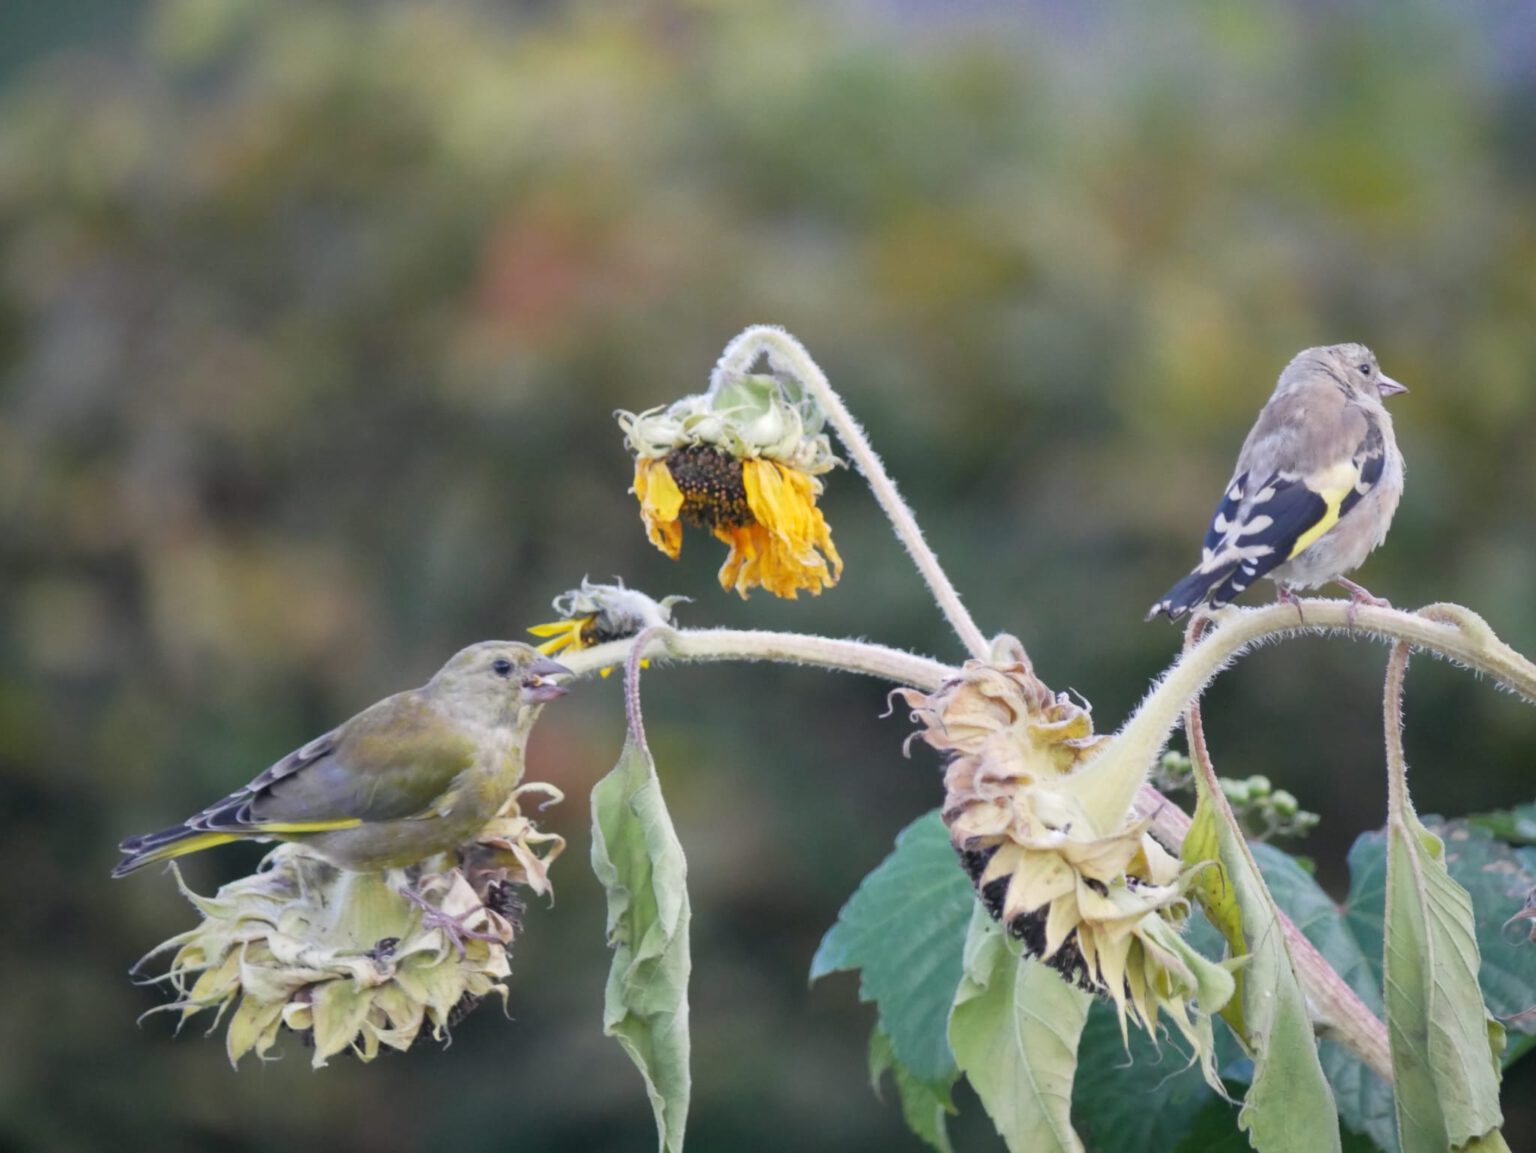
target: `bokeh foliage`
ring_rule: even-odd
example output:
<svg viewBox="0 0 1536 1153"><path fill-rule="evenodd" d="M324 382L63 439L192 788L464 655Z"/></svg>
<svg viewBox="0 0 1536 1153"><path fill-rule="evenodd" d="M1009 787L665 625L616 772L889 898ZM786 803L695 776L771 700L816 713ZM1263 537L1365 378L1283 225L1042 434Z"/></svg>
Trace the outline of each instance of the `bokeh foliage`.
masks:
<svg viewBox="0 0 1536 1153"><path fill-rule="evenodd" d="M856 481L834 474L825 505L849 570L819 601L738 604L713 588L718 552L696 540L672 566L642 539L610 410L661 403L700 386L723 341L750 322L781 322L805 340L868 427L984 626L1019 632L1047 680L1083 690L1111 728L1178 644L1140 613L1186 565L1251 415L1290 353L1310 343L1362 339L1413 392L1393 403L1410 479L1392 539L1360 577L1404 606L1448 597L1473 606L1522 651L1536 648L1535 470L1536 56L1522 6L1022 4L966 13L942 4L396 4L180 0L148 5L134 26L13 64L0 94L0 791L5 851L0 1142L21 1149L650 1148L652 1122L633 1070L599 1030L605 955L601 890L577 865L556 868L557 910L533 910L515 967L511 1023L482 1012L445 1052L310 1074L302 1057L232 1076L214 1043L131 1022L156 997L126 984L126 965L188 919L168 880L106 884L114 841L194 809L364 703L423 678L460 644L548 619L547 600L587 573L700 597L681 619L858 634L958 656ZM689 863L695 915L693 1140L702 1148L892 1148L913 1140L864 1085L868 1018L849 981L803 986L819 934L898 831L940 796L932 758L900 759L901 722L879 720L882 687L799 670L670 670L647 681L648 728ZM1222 772L1267 775L1325 818L1307 849L1338 893L1348 844L1385 815L1378 712L1382 649L1310 640L1257 655L1215 689L1205 717ZM1419 809L1454 814L1528 801L1536 716L1468 679L1421 661L1413 673L1408 750ZM584 796L623 743L616 688L596 684L548 712L534 739L532 769L573 796L545 817L584 854ZM190 867L199 888L248 868L256 852L234 848ZM1517 1066L1506 1088L1509 1133L1530 1125L1531 1069Z"/></svg>

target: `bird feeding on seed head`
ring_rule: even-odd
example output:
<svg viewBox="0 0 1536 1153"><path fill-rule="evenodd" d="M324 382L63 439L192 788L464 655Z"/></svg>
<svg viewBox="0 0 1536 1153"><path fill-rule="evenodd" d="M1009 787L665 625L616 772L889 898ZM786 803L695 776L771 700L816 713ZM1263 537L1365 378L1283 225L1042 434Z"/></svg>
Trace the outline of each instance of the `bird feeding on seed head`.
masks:
<svg viewBox="0 0 1536 1153"><path fill-rule="evenodd" d="M567 688L549 679L571 671L521 642L488 641L461 650L424 686L388 697L270 766L250 783L182 823L158 832L127 838L119 847L126 856L112 872L115 878L154 863L236 840L299 842L338 867L359 873L410 866L468 843L499 812L522 777L525 740L542 704L564 694Z"/></svg>
<svg viewBox="0 0 1536 1153"><path fill-rule="evenodd" d="M1200 606L1223 607L1261 576L1276 582L1281 601L1294 601L1293 591L1337 582L1350 592L1352 604L1385 604L1347 577L1384 540L1403 491L1404 465L1384 399L1408 389L1382 372L1373 353L1360 344L1344 344L1303 350L1288 364L1243 445L1235 469L1205 536L1200 564L1150 609L1148 619L1162 612L1174 621Z"/></svg>

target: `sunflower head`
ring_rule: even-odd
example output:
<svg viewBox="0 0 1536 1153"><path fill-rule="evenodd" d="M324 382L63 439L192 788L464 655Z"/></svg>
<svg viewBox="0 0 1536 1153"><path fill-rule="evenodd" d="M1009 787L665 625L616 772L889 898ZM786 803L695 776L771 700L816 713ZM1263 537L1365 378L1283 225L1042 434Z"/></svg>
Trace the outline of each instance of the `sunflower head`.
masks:
<svg viewBox="0 0 1536 1153"><path fill-rule="evenodd" d="M1100 748L1087 708L1049 690L1035 676L1017 645L1004 641L992 662L969 661L957 676L931 694L901 691L922 728L915 734L947 755L944 817L954 845L985 906L1029 952L1078 985L1113 1002L1124 1030L1133 1023L1153 1031L1162 1011L1192 1040L1212 1078L1210 1016L1232 995L1233 981L1226 968L1202 958L1178 933L1188 913L1190 878L1139 822L1101 830L1075 793L1061 786Z"/></svg>
<svg viewBox="0 0 1536 1153"><path fill-rule="evenodd" d="M837 582L843 565L816 501L823 489L818 477L836 464L819 412L793 382L772 375L723 375L709 393L686 397L667 408L638 413L621 412L617 415L636 460L634 488L649 539L674 560L680 554L683 523L711 532L731 549L719 575L722 587L745 596L756 586L792 599L803 589L815 594Z"/></svg>
<svg viewBox="0 0 1536 1153"><path fill-rule="evenodd" d="M346 1049L368 1062L383 1048L409 1050L425 1030L439 1039L489 994L505 997L511 945L521 928L519 889L548 894L548 866L564 847L561 838L541 833L521 814L516 794L493 822L442 871L415 878L415 893L444 916L454 918L470 935L458 951L439 926L423 923L423 909L400 892L400 877L342 871L299 844L283 844L267 856L256 873L224 885L213 898L197 895L176 879L203 919L198 925L158 946L144 960L171 953L168 970L151 983L166 983L175 997L164 1009L178 1014L180 1023L205 1010L214 1013L214 1027L227 1018L226 1051L233 1064L249 1053L266 1058L284 1028L306 1036L317 1068ZM548 786L530 785L517 791L552 791Z"/></svg>
<svg viewBox="0 0 1536 1153"><path fill-rule="evenodd" d="M673 625L673 607L691 598L670 596L657 601L640 591L627 588L617 577L614 584L595 584L584 578L580 587L565 592L554 598L553 606L560 619L531 627L528 631L536 637L546 638L537 646L541 653L552 656L568 650L578 651L608 642L634 637L647 628ZM602 675L607 677L611 669L602 669Z"/></svg>

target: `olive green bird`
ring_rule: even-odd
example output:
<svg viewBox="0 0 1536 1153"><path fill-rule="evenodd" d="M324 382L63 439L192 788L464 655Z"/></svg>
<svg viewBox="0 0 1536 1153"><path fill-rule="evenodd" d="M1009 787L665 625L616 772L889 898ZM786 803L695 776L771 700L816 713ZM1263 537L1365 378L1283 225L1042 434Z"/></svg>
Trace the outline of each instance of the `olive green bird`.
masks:
<svg viewBox="0 0 1536 1153"><path fill-rule="evenodd" d="M468 843L500 810L522 777L525 740L542 705L568 691L548 678L570 671L522 642L487 641L460 651L424 686L388 697L273 764L244 787L173 828L125 839L119 849L128 856L112 871L115 878L155 863L236 840L300 842L340 868L360 873L408 866Z"/></svg>

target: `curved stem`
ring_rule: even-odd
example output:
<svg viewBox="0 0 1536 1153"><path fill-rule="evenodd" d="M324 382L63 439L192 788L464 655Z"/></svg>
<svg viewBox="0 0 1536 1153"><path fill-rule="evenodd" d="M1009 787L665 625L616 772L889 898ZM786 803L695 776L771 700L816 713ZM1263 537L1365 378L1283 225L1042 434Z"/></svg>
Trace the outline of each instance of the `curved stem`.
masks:
<svg viewBox="0 0 1536 1153"><path fill-rule="evenodd" d="M1139 788L1190 701L1197 698L1218 673L1252 644L1272 637L1302 633L1351 632L1409 644L1482 672L1536 704L1536 665L1500 641L1480 616L1461 606L1437 603L1415 613L1336 600L1309 599L1249 609L1227 608L1211 616L1214 627L1168 671L1101 753L1065 782L1071 791L1095 795L1094 810L1106 827L1114 827L1131 808Z"/></svg>
<svg viewBox="0 0 1536 1153"><path fill-rule="evenodd" d="M580 678L624 662L643 645L647 655L692 662L731 661L767 661L864 674L898 684L932 691L953 675L956 669L929 658L886 646L861 641L773 631L713 629L705 630L653 629L637 637L561 654L561 662Z"/></svg>
<svg viewBox="0 0 1536 1153"><path fill-rule="evenodd" d="M643 654L649 643L657 634L665 630L658 626L652 626L643 630L635 637L630 651L625 659L623 681L627 724L630 738L639 749L646 750L647 745L640 699L640 670L643 663Z"/></svg>
<svg viewBox="0 0 1536 1153"><path fill-rule="evenodd" d="M752 326L728 343L713 373L711 387L715 387L722 375L747 372L760 355L766 355L773 366L793 374L816 400L874 494L949 623L973 658L985 660L991 649L923 535L913 515L862 430L823 373L800 342L780 327Z"/></svg>

